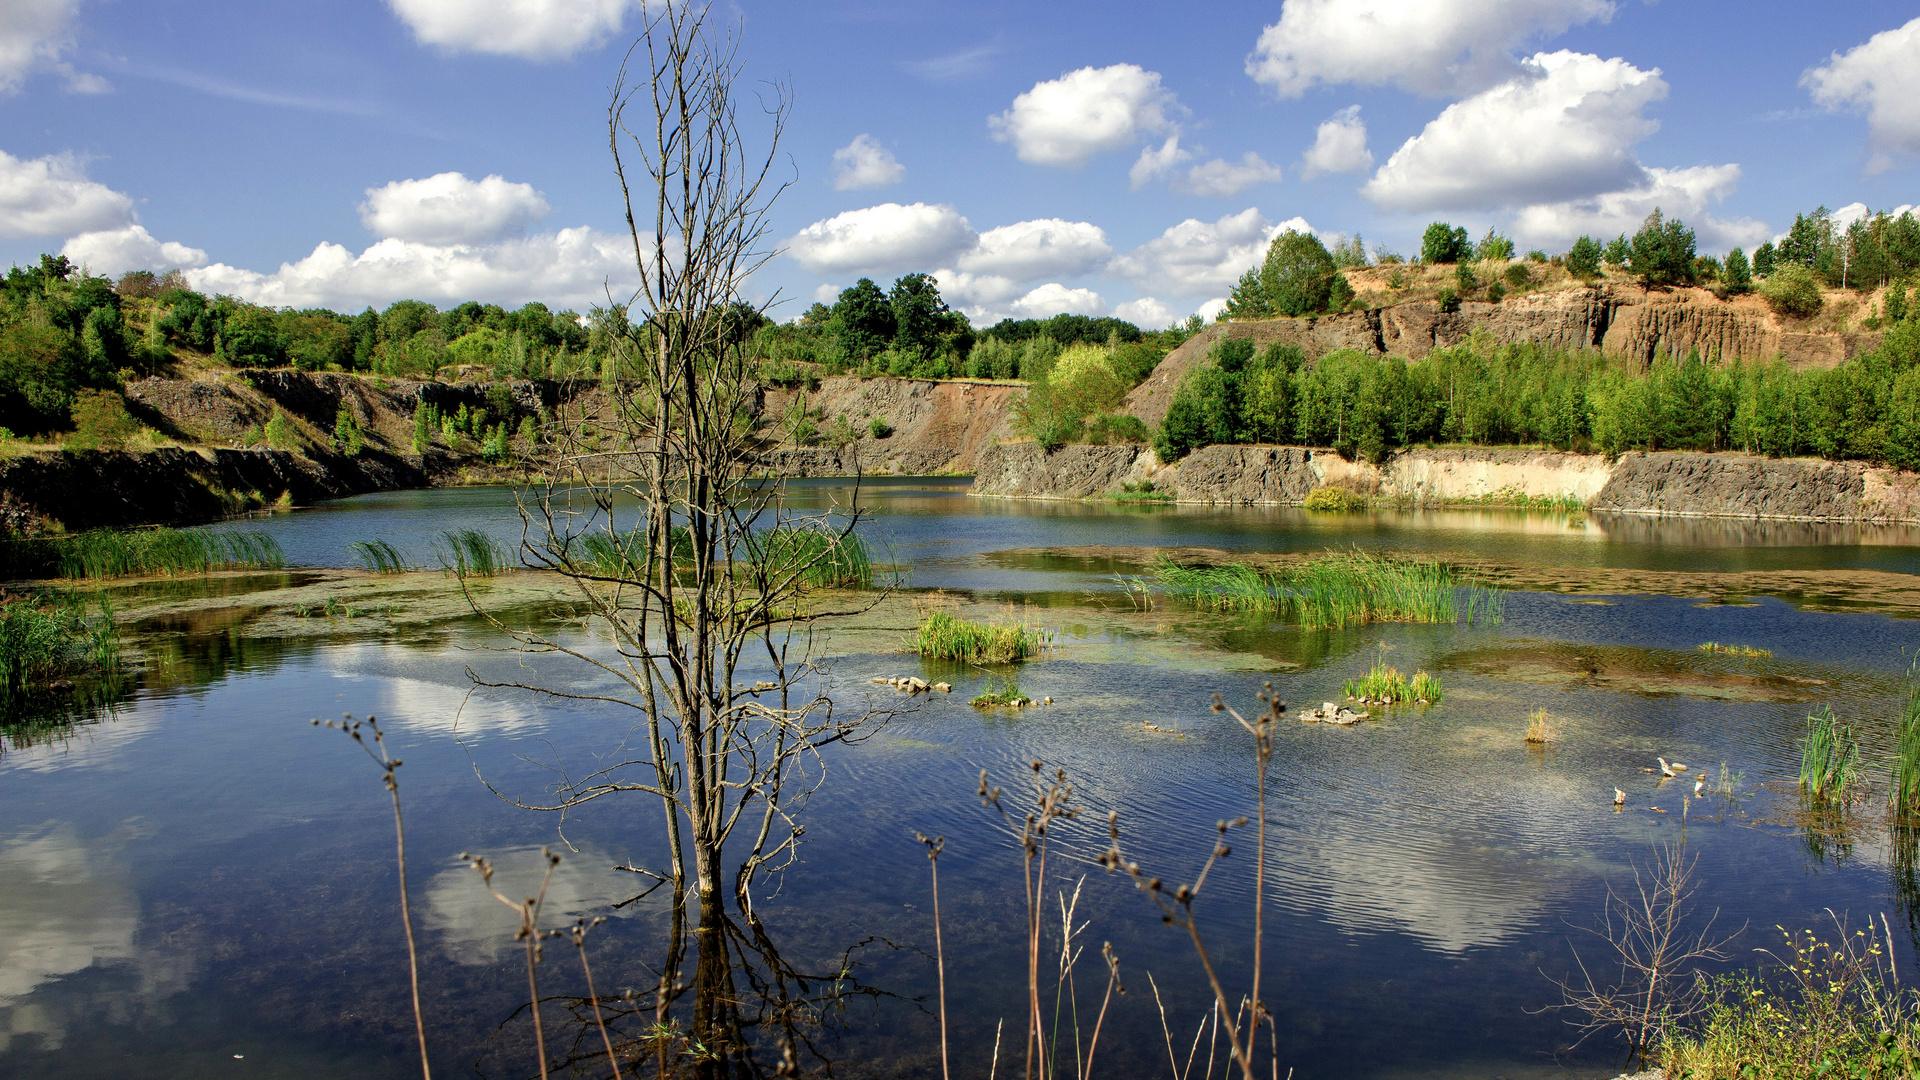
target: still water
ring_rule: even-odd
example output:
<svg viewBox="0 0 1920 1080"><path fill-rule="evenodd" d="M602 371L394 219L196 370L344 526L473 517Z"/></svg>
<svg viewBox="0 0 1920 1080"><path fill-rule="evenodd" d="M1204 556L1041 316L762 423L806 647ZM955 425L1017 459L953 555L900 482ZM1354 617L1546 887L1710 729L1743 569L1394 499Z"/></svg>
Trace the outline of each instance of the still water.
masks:
<svg viewBox="0 0 1920 1080"><path fill-rule="evenodd" d="M1842 831L1805 829L1790 788L1807 711L1824 706L1858 720L1880 755L1920 621L1799 610L1777 599L1721 607L1675 597L1513 594L1499 626L1385 626L1312 633L1161 606L1135 613L1109 577L1114 547L1186 546L1269 553L1358 546L1568 568L1920 570L1920 533L1905 529L1444 512L1326 518L1288 510L1042 503L967 497L963 481L880 481L860 490L868 532L922 589L1012 609L1056 632L1056 651L1020 673L1021 690L1056 704L1011 714L968 707L985 674L924 665L904 649L914 613L903 601L836 646L832 677L843 702L901 705L872 675L952 678L956 693L919 699L866 742L828 753L797 863L755 895L762 928L734 925L747 1019L804 1016L808 1065L850 1075L939 1076L928 861L914 834L945 836L941 892L954 1073L986 1077L1003 1019L997 1076L1021 1067L1024 891L1019 851L975 794L982 769L1023 810L1036 760L1067 770L1083 817L1060 827L1049 894L1074 893L1083 1031L1107 982L1099 948L1111 942L1123 986L1101 1035L1099 1074L1164 1077L1185 1057L1210 997L1189 945L1129 883L1092 865L1114 810L1131 855L1170 882L1192 879L1222 819L1252 812L1257 791L1248 737L1208 706L1214 692L1246 711L1264 682L1292 703L1325 701L1377 659L1442 675L1446 701L1353 729L1283 725L1269 785L1270 859L1263 996L1274 1010L1280 1061L1299 1077L1611 1076L1616 1048L1599 1040L1577 1049L1551 978L1565 974L1605 898L1657 844L1681 841L1698 861L1698 919L1735 931L1740 959L1834 910L1859 923L1886 913L1902 965L1914 963L1907 892L1892 872L1885 830L1868 819ZM608 759L635 723L622 709L474 690L470 678L525 672L591 689L581 670L509 653L473 619L423 632L258 636L253 592L299 577L299 569L223 587L198 618L152 625L143 646L166 660L112 713L51 739L9 742L0 758L0 1077L380 1077L417 1075L393 865L391 808L375 765L311 718L378 713L400 758L425 1006L438 1074L518 1078L535 1074L516 915L489 896L458 854L486 854L509 896L537 888L542 846L561 854L545 923L606 916L587 939L601 994L651 994L669 948L668 904L625 866L659 865L665 846L655 802L611 797L559 816L516 807ZM385 538L427 562L440 532L479 527L512 542L521 528L510 491L470 489L373 495L243 524L273 532L296 568L351 566L350 541ZM1229 985L1247 985L1252 837L1241 837L1195 908ZM602 1076L588 1015L557 1000L545 1007L550 1051ZM1659 755L1732 777L1733 794L1707 799L1643 771ZM583 993L572 946L554 941L542 966L543 994ZM786 502L803 511L846 506L848 485L792 484ZM1559 733L1545 751L1519 738L1532 709L1547 708ZM1694 646L1709 640L1772 649L1769 660L1704 657ZM1044 984L1055 983L1059 899L1051 895ZM652 1014L615 1016L616 1036L640 1037Z"/></svg>

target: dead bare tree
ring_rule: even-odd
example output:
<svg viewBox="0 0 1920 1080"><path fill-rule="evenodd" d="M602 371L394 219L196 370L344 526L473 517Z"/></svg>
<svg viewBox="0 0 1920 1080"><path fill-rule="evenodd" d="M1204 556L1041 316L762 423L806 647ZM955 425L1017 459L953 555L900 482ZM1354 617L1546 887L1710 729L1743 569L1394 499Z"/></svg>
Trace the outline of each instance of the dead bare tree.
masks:
<svg viewBox="0 0 1920 1080"><path fill-rule="evenodd" d="M1697 889L1692 876L1698 860L1680 844L1655 845L1646 863L1633 865L1633 888L1618 890L1608 882L1607 900L1598 924L1584 930L1600 940L1613 957L1605 966L1590 966L1574 947L1576 975L1554 981L1563 992L1564 1002L1552 1008L1573 1010L1582 1018L1571 1021L1580 1033L1574 1045L1597 1033L1615 1031L1628 1043L1630 1056L1642 1060L1670 1031L1705 1013L1713 1003L1704 980L1704 965L1727 960L1726 947L1745 927L1721 938L1712 933L1717 911L1697 931L1691 927L1691 901ZM1617 977L1597 973L1617 966Z"/></svg>
<svg viewBox="0 0 1920 1080"><path fill-rule="evenodd" d="M661 5L626 58L610 92L607 130L642 287L625 302L611 296L603 325L610 348L597 390L574 397L551 426L537 481L521 489L521 564L562 576L598 638L591 642L494 618L522 655L559 654L581 662L595 685L557 685L549 675L472 679L482 687L517 688L556 700L609 705L636 715L631 737L582 776L558 767L553 790L536 799L500 793L521 806L560 813L610 795L636 792L659 800L668 852L665 867L627 867L672 884L677 900L697 891L706 925L723 888L723 851L739 858L732 891L750 918L753 882L791 862L802 831L795 815L822 778L823 748L870 734L882 714L836 707L814 647L821 621L869 609L876 595L835 589L871 573L855 531L858 503L827 515L796 516L779 503L755 429L761 395L743 296L748 277L773 256L768 213L779 194L777 145L791 105L786 86L774 83L756 100L767 127L764 153L750 149L736 31L711 24L707 5Z"/></svg>

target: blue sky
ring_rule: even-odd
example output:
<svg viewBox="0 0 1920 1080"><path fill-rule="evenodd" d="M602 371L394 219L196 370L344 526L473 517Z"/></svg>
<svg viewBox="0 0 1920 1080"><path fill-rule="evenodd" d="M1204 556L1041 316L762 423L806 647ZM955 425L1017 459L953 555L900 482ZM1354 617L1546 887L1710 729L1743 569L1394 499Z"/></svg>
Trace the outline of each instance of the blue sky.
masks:
<svg viewBox="0 0 1920 1080"><path fill-rule="evenodd" d="M1119 3L743 2L713 11L742 27L747 78L790 81L795 108L781 148L794 182L777 204L774 227L787 250L751 283L757 294L787 296L781 318L859 277L937 271L949 298L980 321L1074 309L1162 325L1215 301L1285 224L1411 251L1426 222L1442 219L1557 251L1581 231L1622 232L1656 204L1696 226L1704 249L1750 248L1817 204L1894 209L1920 200L1920 5L1607 0L1237 0L1188 7ZM639 0L286 0L274 3L0 0L0 259L19 262L62 249L100 271L181 267L198 286L268 303L357 309L398 299L542 301L583 310L633 279L604 139L606 88L643 15Z"/></svg>

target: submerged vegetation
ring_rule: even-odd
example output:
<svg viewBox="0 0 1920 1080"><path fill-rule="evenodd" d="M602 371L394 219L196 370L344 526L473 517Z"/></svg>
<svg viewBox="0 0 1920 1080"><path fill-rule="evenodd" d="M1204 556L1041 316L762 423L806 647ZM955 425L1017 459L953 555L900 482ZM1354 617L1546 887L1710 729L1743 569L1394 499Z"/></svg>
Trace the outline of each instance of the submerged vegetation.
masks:
<svg viewBox="0 0 1920 1080"><path fill-rule="evenodd" d="M1309 628L1341 628L1379 622L1449 623L1498 623L1504 605L1500 592L1468 581L1451 566L1441 562L1356 552L1330 553L1279 570L1261 571L1243 564L1187 568L1163 556L1154 571L1165 591L1209 610L1268 615Z"/></svg>
<svg viewBox="0 0 1920 1080"><path fill-rule="evenodd" d="M196 574L229 569L279 569L285 566L284 554L270 534L249 531L158 528L132 531L97 530L66 536L42 536L0 542L0 576L11 579L64 578L78 580L154 574Z"/></svg>
<svg viewBox="0 0 1920 1080"><path fill-rule="evenodd" d="M946 611L935 611L927 614L919 624L916 641L917 651L924 657L975 663L1010 663L1024 660L1038 653L1044 643L1044 636L1021 624L1001 625L962 619Z"/></svg>
<svg viewBox="0 0 1920 1080"><path fill-rule="evenodd" d="M1860 742L1852 726L1836 719L1830 708L1807 718L1807 735L1803 738L1799 782L1810 796L1819 801L1842 801L1861 781Z"/></svg>

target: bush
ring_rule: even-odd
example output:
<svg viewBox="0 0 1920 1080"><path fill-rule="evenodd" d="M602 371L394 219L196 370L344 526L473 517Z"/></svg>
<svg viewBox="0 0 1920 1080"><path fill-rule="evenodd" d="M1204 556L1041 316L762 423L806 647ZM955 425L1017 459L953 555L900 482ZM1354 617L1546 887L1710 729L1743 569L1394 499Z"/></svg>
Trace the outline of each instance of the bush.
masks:
<svg viewBox="0 0 1920 1080"><path fill-rule="evenodd" d="M1528 267L1523 263L1515 263L1507 267L1504 276L1509 287L1515 289L1523 288L1532 283L1532 276Z"/></svg>
<svg viewBox="0 0 1920 1080"><path fill-rule="evenodd" d="M1453 288L1442 288L1435 297L1441 313L1453 313L1458 311L1460 307L1460 296Z"/></svg>
<svg viewBox="0 0 1920 1080"><path fill-rule="evenodd" d="M1365 496L1345 488L1330 486L1322 486L1313 490L1303 502L1303 508L1310 511L1341 513L1363 511L1368 507L1368 500Z"/></svg>
<svg viewBox="0 0 1920 1080"><path fill-rule="evenodd" d="M1104 414L1095 417L1087 423L1086 430L1087 441L1097 445L1124 444L1144 444L1151 441L1151 434L1142 420L1138 417L1126 414Z"/></svg>
<svg viewBox="0 0 1920 1080"><path fill-rule="evenodd" d="M890 437L895 429L882 417L872 417L869 427L870 434L875 439L885 439Z"/></svg>
<svg viewBox="0 0 1920 1080"><path fill-rule="evenodd" d="M118 392L83 390L75 393L71 416L76 430L66 443L72 448L83 450L122 450L142 427L128 412L124 399Z"/></svg>
<svg viewBox="0 0 1920 1080"><path fill-rule="evenodd" d="M283 412L276 408L272 417L264 427L263 438L267 445L274 449L287 450L297 450L299 446L299 437L297 429L293 423Z"/></svg>
<svg viewBox="0 0 1920 1080"><path fill-rule="evenodd" d="M1436 265L1461 262L1472 257L1472 247L1465 229L1453 227L1443 222L1434 222L1427 227L1423 234L1421 249L1421 259L1425 264Z"/></svg>
<svg viewBox="0 0 1920 1080"><path fill-rule="evenodd" d="M1809 317L1819 312L1824 304L1821 288L1811 269L1796 263L1780 263L1762 286L1762 294L1776 313L1796 317Z"/></svg>
<svg viewBox="0 0 1920 1080"><path fill-rule="evenodd" d="M343 405L338 409L331 445L334 450L349 457L357 457L364 447L364 435L357 420L352 411Z"/></svg>

